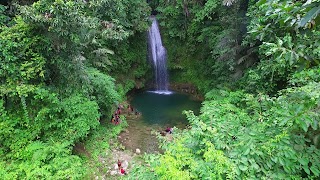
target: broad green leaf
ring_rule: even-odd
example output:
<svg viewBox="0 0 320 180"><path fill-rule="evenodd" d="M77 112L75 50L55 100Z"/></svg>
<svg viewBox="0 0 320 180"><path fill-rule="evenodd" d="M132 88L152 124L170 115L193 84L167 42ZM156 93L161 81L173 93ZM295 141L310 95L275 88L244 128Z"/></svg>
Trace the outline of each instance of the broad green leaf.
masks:
<svg viewBox="0 0 320 180"><path fill-rule="evenodd" d="M319 176L320 173L319 168L315 167L317 166L312 165L310 168L310 169L314 174L315 176Z"/></svg>
<svg viewBox="0 0 320 180"><path fill-rule="evenodd" d="M250 152L250 148L248 146L243 154L246 155L248 155Z"/></svg>
<svg viewBox="0 0 320 180"><path fill-rule="evenodd" d="M311 20L316 18L320 12L320 6L316 7L315 7L308 11L304 17L302 19L299 24L299 27L304 27L306 24L307 23Z"/></svg>
<svg viewBox="0 0 320 180"><path fill-rule="evenodd" d="M240 163L239 168L241 171L247 171L248 167L248 166L241 164Z"/></svg>
<svg viewBox="0 0 320 180"><path fill-rule="evenodd" d="M308 127L307 123L302 120L300 120L300 124L303 130L306 132L308 131Z"/></svg>
<svg viewBox="0 0 320 180"><path fill-rule="evenodd" d="M299 158L298 160L303 166L307 166L309 162L310 161L306 158Z"/></svg>
<svg viewBox="0 0 320 180"><path fill-rule="evenodd" d="M266 0L259 0L256 4L257 6L261 6L261 5L266 3Z"/></svg>
<svg viewBox="0 0 320 180"><path fill-rule="evenodd" d="M310 171L308 166L302 166L305 172L309 175L310 175Z"/></svg>

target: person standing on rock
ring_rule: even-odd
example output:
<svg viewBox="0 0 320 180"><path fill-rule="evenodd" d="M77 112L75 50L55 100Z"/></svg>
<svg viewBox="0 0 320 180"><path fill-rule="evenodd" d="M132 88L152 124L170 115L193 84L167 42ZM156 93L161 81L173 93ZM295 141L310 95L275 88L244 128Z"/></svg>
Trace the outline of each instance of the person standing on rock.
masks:
<svg viewBox="0 0 320 180"><path fill-rule="evenodd" d="M117 165L118 163L118 167L120 170L121 166L121 161L119 159L118 161Z"/></svg>
<svg viewBox="0 0 320 180"><path fill-rule="evenodd" d="M115 114L115 125L118 125L120 122L120 116L117 114Z"/></svg>
<svg viewBox="0 0 320 180"><path fill-rule="evenodd" d="M110 122L111 120L111 124L112 123L116 122L115 121L114 115L112 115L111 118Z"/></svg>
<svg viewBox="0 0 320 180"><path fill-rule="evenodd" d="M116 112L119 116L121 113L121 109L119 105L116 111Z"/></svg>

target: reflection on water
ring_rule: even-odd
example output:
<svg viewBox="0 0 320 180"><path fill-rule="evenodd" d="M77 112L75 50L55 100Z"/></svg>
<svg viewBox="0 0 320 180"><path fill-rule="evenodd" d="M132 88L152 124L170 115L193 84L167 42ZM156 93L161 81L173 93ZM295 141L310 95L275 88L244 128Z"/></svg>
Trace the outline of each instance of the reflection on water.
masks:
<svg viewBox="0 0 320 180"><path fill-rule="evenodd" d="M151 134L151 131L159 131L163 130L167 127L171 127L184 128L188 123L185 116L182 113L183 110L193 110L197 115L200 108L201 103L199 101L195 101L191 100L189 96L182 94L177 93L167 94L159 94L151 92L146 91L135 95L132 100L131 104L135 109L141 113L141 116L137 116L133 115L127 117L128 122L129 126L126 132L122 133L120 140L126 148L134 150L138 148L143 152L151 153L157 151L159 151L156 136Z"/></svg>
<svg viewBox="0 0 320 180"><path fill-rule="evenodd" d="M159 94L148 92L144 92L136 95L133 99L131 103L136 109L142 113L142 121L148 125L152 125L156 124L164 126L171 125L169 126L186 125L187 121L185 117L182 113L183 110L193 110L198 113L200 106L200 102L196 102L191 100L187 95L177 93L173 93L168 95Z"/></svg>

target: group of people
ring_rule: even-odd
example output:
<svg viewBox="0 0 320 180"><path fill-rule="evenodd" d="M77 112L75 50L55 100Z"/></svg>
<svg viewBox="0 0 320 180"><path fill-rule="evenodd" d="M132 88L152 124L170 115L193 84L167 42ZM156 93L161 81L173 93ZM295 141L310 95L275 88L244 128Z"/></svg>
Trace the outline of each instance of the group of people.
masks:
<svg viewBox="0 0 320 180"><path fill-rule="evenodd" d="M128 113L130 113L134 112L134 108L129 104L128 107Z"/></svg>
<svg viewBox="0 0 320 180"><path fill-rule="evenodd" d="M120 115L124 109L123 105L120 104L120 106L119 104L116 110L112 115L111 119L111 123L116 124L114 125L118 125L121 122L120 117ZM129 104L128 107L127 113L130 114L140 115L141 113L135 109Z"/></svg>
<svg viewBox="0 0 320 180"><path fill-rule="evenodd" d="M122 166L122 164L120 160L119 159L117 165L118 163L118 167L120 174L125 175L127 174L125 170Z"/></svg>
<svg viewBox="0 0 320 180"><path fill-rule="evenodd" d="M120 121L121 108L122 107L118 106L116 111L115 112L112 116L111 118L111 122L116 125L117 125L121 122Z"/></svg>
<svg viewBox="0 0 320 180"><path fill-rule="evenodd" d="M112 116L111 119L111 123L112 123L116 125L117 125L121 122L120 117L121 112L122 114L122 110L125 108L121 105L118 105L117 109L116 110ZM127 112L128 114L132 114L134 113L135 115L139 115L140 113L136 110L135 110L129 103ZM165 136L167 134L172 134L173 130L173 128L169 127L168 127L163 131L162 130L161 135Z"/></svg>
<svg viewBox="0 0 320 180"><path fill-rule="evenodd" d="M128 107L128 113L131 114L139 115L141 113L135 109L129 104Z"/></svg>

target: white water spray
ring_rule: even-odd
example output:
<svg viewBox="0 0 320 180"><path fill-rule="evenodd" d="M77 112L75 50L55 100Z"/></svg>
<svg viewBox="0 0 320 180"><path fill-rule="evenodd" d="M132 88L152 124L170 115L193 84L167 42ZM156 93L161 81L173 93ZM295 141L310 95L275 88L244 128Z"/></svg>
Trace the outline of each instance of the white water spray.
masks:
<svg viewBox="0 0 320 180"><path fill-rule="evenodd" d="M168 79L167 67L166 65L167 55L165 47L162 44L162 42L158 24L156 18L152 17L151 20L152 20L152 24L148 32L148 48L149 58L150 62L152 62L154 70L155 76L155 83L156 89L155 93L164 94L171 94L172 92L168 90L168 84L169 86Z"/></svg>

